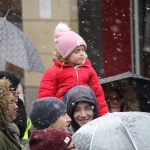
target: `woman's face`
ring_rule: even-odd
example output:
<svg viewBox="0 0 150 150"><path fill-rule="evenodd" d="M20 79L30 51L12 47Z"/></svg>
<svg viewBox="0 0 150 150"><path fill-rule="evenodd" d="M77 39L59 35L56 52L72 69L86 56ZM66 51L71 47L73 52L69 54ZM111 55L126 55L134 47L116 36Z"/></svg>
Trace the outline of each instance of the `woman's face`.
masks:
<svg viewBox="0 0 150 150"><path fill-rule="evenodd" d="M80 126L82 126L92 120L93 120L94 116L94 110L93 112L94 106L90 103L84 102L80 102L78 103L77 104L75 108L74 107L74 112L73 116L76 123Z"/></svg>
<svg viewBox="0 0 150 150"><path fill-rule="evenodd" d="M121 103L121 99L118 93L114 91L110 91L107 95L106 100L110 100L113 113L114 112L120 112L122 101Z"/></svg>
<svg viewBox="0 0 150 150"><path fill-rule="evenodd" d="M11 113L12 119L13 120L17 119L16 118L18 107L16 104L16 102L13 94L11 93L13 92L10 92L10 96L9 103L12 114Z"/></svg>

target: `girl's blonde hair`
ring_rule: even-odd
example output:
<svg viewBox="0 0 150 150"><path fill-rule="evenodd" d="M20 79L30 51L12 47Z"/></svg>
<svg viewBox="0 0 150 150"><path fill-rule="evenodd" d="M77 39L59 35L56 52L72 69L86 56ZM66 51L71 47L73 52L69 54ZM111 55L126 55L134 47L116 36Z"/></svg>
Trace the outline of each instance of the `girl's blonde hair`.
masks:
<svg viewBox="0 0 150 150"><path fill-rule="evenodd" d="M57 50L57 48L55 48L54 51L53 56L56 56L58 60L59 60L64 63L68 63L67 58L65 59L64 60Z"/></svg>

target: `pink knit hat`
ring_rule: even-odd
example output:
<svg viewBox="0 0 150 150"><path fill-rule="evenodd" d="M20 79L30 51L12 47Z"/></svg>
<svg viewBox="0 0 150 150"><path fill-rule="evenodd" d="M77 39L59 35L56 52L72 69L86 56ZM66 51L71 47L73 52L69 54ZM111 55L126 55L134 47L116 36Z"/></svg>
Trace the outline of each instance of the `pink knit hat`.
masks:
<svg viewBox="0 0 150 150"><path fill-rule="evenodd" d="M56 26L55 31L54 37L54 41L56 44L57 50L62 57L63 58L67 58L75 49L77 47L82 45L85 46L85 50L87 47L86 43L83 39L83 38L74 32L69 30L71 29L69 28L68 27L65 23L61 23L61 22Z"/></svg>
<svg viewBox="0 0 150 150"><path fill-rule="evenodd" d="M47 129L39 130L33 130L31 134L29 142L29 146L31 150L66 150L70 144L72 140L72 137L67 133L63 131L57 129L51 128L45 128Z"/></svg>

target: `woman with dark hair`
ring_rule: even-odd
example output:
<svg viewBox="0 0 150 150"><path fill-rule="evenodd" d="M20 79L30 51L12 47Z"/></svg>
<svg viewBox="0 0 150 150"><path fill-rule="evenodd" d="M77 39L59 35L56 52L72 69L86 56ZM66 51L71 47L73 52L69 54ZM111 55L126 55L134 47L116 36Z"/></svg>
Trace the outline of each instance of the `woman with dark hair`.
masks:
<svg viewBox="0 0 150 150"><path fill-rule="evenodd" d="M72 88L68 91L66 98L67 109L67 113L72 120L69 127L69 134L71 135L75 132L82 126L92 120L98 117L98 106L97 101L95 95L93 91L90 87L86 86L79 85Z"/></svg>
<svg viewBox="0 0 150 150"><path fill-rule="evenodd" d="M103 91L104 89L105 98L107 102L107 104L109 104L108 102L110 102L111 107L112 111L113 112L117 112L134 111L139 111L139 101L137 100L137 96L133 88L129 83L128 80L124 79L122 80L120 80L107 83L103 84L102 85Z"/></svg>

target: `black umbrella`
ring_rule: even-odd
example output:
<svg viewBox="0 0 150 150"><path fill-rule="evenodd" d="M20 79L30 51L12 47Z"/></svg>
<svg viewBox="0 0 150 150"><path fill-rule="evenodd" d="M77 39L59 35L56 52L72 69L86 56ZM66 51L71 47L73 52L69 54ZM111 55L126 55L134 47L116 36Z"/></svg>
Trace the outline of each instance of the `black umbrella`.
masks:
<svg viewBox="0 0 150 150"><path fill-rule="evenodd" d="M150 79L142 76L137 75L128 71L129 72L127 72L113 76L105 78L100 79L100 84L101 82L102 86L107 83L109 83L121 80L126 79L128 80L130 85L133 87L135 92L136 92L138 100L139 100L140 106L140 110L146 112L150 112L150 91L149 93L150 89Z"/></svg>
<svg viewBox="0 0 150 150"><path fill-rule="evenodd" d="M45 69L39 54L38 51L35 46L32 42L21 30L5 19L0 17L0 58L19 67L28 71L33 71L43 73Z"/></svg>

